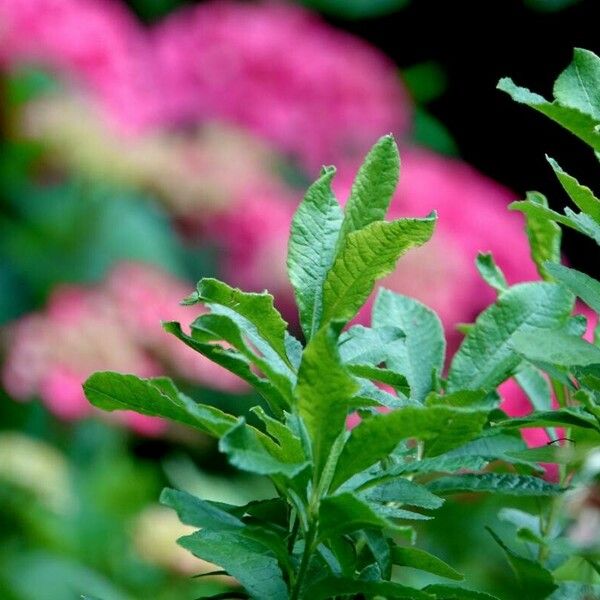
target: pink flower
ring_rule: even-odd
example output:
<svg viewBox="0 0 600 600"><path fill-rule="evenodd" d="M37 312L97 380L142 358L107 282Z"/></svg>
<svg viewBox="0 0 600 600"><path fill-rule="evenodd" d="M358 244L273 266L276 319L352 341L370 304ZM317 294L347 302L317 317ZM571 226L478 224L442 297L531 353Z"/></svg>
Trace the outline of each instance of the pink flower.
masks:
<svg viewBox="0 0 600 600"><path fill-rule="evenodd" d="M332 28L315 15L289 4L270 2L247 3L226 0L208 2L193 8L178 11L156 27L153 33L158 53L158 64L165 77L165 87L172 119L193 122L208 120L222 120L236 123L273 142L278 148L295 156L312 171L342 155L361 155L377 136L392 131L401 135L409 125L409 103L394 66L385 56L356 37Z"/></svg>
<svg viewBox="0 0 600 600"><path fill-rule="evenodd" d="M143 29L122 3L115 0L0 0L0 61L9 66L30 63L52 68L68 79L83 85L97 98L113 121L124 131L136 131L150 123L156 123L160 116L160 84L154 64L152 48Z"/></svg>
<svg viewBox="0 0 600 600"><path fill-rule="evenodd" d="M14 399L27 400L37 394L53 413L66 420L78 420L91 412L91 407L84 396L81 387L84 380L95 371L110 370L137 374L142 377L153 377L168 371L206 386L233 392L245 391L245 383L227 371L196 353L162 330L161 320L180 320L185 327L199 312L197 308L180 306L179 302L192 287L152 267L133 263L119 265L104 283L95 287L63 286L54 291L44 312L25 317L13 325L8 336L10 343L1 376L3 384ZM167 425L159 419L119 411L115 417L143 435L159 435Z"/></svg>

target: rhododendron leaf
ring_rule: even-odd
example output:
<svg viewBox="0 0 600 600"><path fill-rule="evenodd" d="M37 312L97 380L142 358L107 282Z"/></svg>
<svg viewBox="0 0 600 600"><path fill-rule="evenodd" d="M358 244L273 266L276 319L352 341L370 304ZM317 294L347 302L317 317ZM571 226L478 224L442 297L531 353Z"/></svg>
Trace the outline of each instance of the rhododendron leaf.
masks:
<svg viewBox="0 0 600 600"><path fill-rule="evenodd" d="M476 265L479 272L484 281L499 293L506 291L509 288L505 277L503 273L496 263L491 253L479 253L476 260Z"/></svg>
<svg viewBox="0 0 600 600"><path fill-rule="evenodd" d="M472 474L468 473L441 477L427 484L428 489L437 494L449 494L467 492L490 492L500 494L516 496L550 496L557 495L564 489L557 485L536 477L510 474L487 473L479 474Z"/></svg>
<svg viewBox="0 0 600 600"><path fill-rule="evenodd" d="M440 584L431 584L422 589L433 596L438 600L499 600L498 598L487 593L480 592L466 589L456 585Z"/></svg>
<svg viewBox="0 0 600 600"><path fill-rule="evenodd" d="M161 503L172 508L176 511L181 522L187 525L207 529L219 530L236 529L240 529L244 527L244 523L238 518L216 506L186 492L167 488L162 491L160 499Z"/></svg>
<svg viewBox="0 0 600 600"><path fill-rule="evenodd" d="M389 480L384 481L361 492L361 496L371 503L375 502L382 503L391 502L429 509L436 509L441 507L445 503L443 499L435 495L425 487L419 484L402 477L397 477Z"/></svg>
<svg viewBox="0 0 600 600"><path fill-rule="evenodd" d="M554 171L561 184L574 203L580 210L588 215L598 223L600 223L600 201L589 188L579 183L575 178L563 171L556 161L549 157L547 159Z"/></svg>
<svg viewBox="0 0 600 600"><path fill-rule="evenodd" d="M578 109L582 112L591 116L600 123L600 58L588 50L575 48L572 63L562 72L555 82L553 91L556 99L563 105Z"/></svg>
<svg viewBox="0 0 600 600"><path fill-rule="evenodd" d="M469 411L443 406L423 407L409 406L386 414L374 415L363 421L352 430L349 439L340 456L331 489L335 489L353 475L360 472L388 456L403 439L416 438L422 441L440 437L439 446L455 447L475 437L486 423L487 411Z"/></svg>
<svg viewBox="0 0 600 600"><path fill-rule="evenodd" d="M552 280L547 271L545 265L548 261L554 263L560 262L561 258L561 250L562 230L557 224L545 214L541 215L534 212L526 211L524 214L526 218L526 232L528 237L531 255L532 259L536 265L538 272L543 279L548 280ZM535 192L528 192L524 203L538 205L549 211L549 207L547 199L542 194Z"/></svg>
<svg viewBox="0 0 600 600"><path fill-rule="evenodd" d="M171 381L166 378L144 379L131 375L112 372L97 372L87 379L83 387L86 396L92 405L107 411L120 410L133 410L142 414L166 418L189 425L213 436L220 437L236 423L235 418L214 407L197 403L177 390Z"/></svg>
<svg viewBox="0 0 600 600"><path fill-rule="evenodd" d="M323 324L333 320L348 321L353 318L370 294L376 281L392 272L398 259L412 247L417 247L428 241L434 230L436 218L435 213L423 219L401 219L390 222L378 221L371 223L361 230L351 232L346 236L324 283L323 308Z"/></svg>
<svg viewBox="0 0 600 600"><path fill-rule="evenodd" d="M547 116L571 132L592 147L595 151L600 151L600 133L596 128L598 120L594 117L581 111L577 108L563 105L557 101L549 102L543 97L525 88L516 86L510 78L504 78L499 81L497 88L509 94L517 102L525 104Z"/></svg>
<svg viewBox="0 0 600 600"><path fill-rule="evenodd" d="M583 300L591 309L600 314L600 282L586 274L576 270L557 264L547 264L546 267L548 271L554 278L565 286L573 293Z"/></svg>
<svg viewBox="0 0 600 600"><path fill-rule="evenodd" d="M228 431L219 441L219 450L228 456L229 462L234 466L242 470L262 475L280 475L291 479L309 466L307 462L298 463L287 461L294 456L288 455L287 450L274 443L265 445L265 440L259 439L257 431L247 425L242 417L235 426ZM265 446L269 445L269 451Z"/></svg>
<svg viewBox="0 0 600 600"><path fill-rule="evenodd" d="M289 277L294 289L300 316L300 321L306 338L310 339L316 332L321 321L323 296L323 284L327 273L334 261L339 234L343 219L343 212L331 189L331 183L335 173L335 167L326 167L317 181L311 185L296 212L292 222L288 248L287 264Z"/></svg>
<svg viewBox="0 0 600 600"><path fill-rule="evenodd" d="M530 559L521 556L510 549L506 545L496 533L488 527L487 529L497 543L503 550L519 582L521 591L527 594L526 598L533 600L545 600L557 587L551 573L540 564Z"/></svg>
<svg viewBox="0 0 600 600"><path fill-rule="evenodd" d="M315 474L319 475L327 461L334 442L344 428L350 404L350 400L359 389L358 385L341 363L337 346L339 328L327 324L309 342L304 352L298 374L298 383L295 391L298 411L303 420L311 439Z"/></svg>
<svg viewBox="0 0 600 600"><path fill-rule="evenodd" d="M576 366L583 367L600 364L600 348L579 337L568 334L561 330L539 330L535 331L523 331L515 333L509 343L513 350L525 358L536 363L547 363L561 367L572 367Z"/></svg>
<svg viewBox="0 0 600 600"><path fill-rule="evenodd" d="M393 345L393 352L388 352L383 356L388 369L401 373L406 377L410 388L410 399L416 402L422 402L434 386L434 372L441 373L444 365L445 341L442 324L436 314L430 309L418 301L381 288L374 303L372 322L376 330L396 326L404 332L405 340L403 344Z"/></svg>
<svg viewBox="0 0 600 600"><path fill-rule="evenodd" d="M394 354L404 342L405 334L398 326L384 326L373 328L364 327L357 324L341 334L339 340L339 352L344 363L353 364L367 364L375 366L387 361L390 355Z"/></svg>
<svg viewBox="0 0 600 600"><path fill-rule="evenodd" d="M538 282L517 285L509 289L498 298L497 302L486 309L477 319L474 327L467 335L451 363L447 383L449 392L465 389L481 389L492 390L509 376L517 367L522 359L512 348L511 343L515 335L521 332L538 332L545 328L555 328L564 325L569 317L573 307L573 296L561 286L550 283Z"/></svg>
<svg viewBox="0 0 600 600"><path fill-rule="evenodd" d="M497 422L497 426L501 427L505 429L510 428L553 427L557 426L578 427L588 429L593 429L600 430L600 422L584 409L575 407L544 411L536 411L523 417L509 419Z"/></svg>
<svg viewBox="0 0 600 600"><path fill-rule="evenodd" d="M165 322L162 326L166 331L174 335L190 347L217 364L237 375L252 386L266 399L274 413L283 415L283 410L289 406L287 400L271 381L259 376L252 370L250 361L243 355L228 348L224 348L219 345L200 341L184 333L179 322Z"/></svg>
<svg viewBox="0 0 600 600"><path fill-rule="evenodd" d="M213 531L204 529L191 535L179 538L178 543L198 557L213 563L221 567L230 575L239 581L250 595L256 598L267 598L275 600L288 600L288 591L277 560L271 550L263 543L247 535L242 531Z"/></svg>
<svg viewBox="0 0 600 600"><path fill-rule="evenodd" d="M461 580L465 577L445 562L433 555L425 551L417 548L396 546L391 549L392 560L395 565L415 568L424 571L443 577L455 580Z"/></svg>
<svg viewBox="0 0 600 600"><path fill-rule="evenodd" d="M345 207L345 214L340 237L340 243L350 233L361 229L374 222L384 220L391 200L398 183L400 168L400 159L397 146L392 135L386 135L379 139L367 155L357 174L353 183L350 195Z"/></svg>
<svg viewBox="0 0 600 600"><path fill-rule="evenodd" d="M382 597L397 600L434 600L435 597L414 588L387 581L373 581L354 579L348 579L332 577L328 577L319 580L312 586L307 589L305 597L314 600L326 600L337 596L360 597L375 598Z"/></svg>
<svg viewBox="0 0 600 600"><path fill-rule="evenodd" d="M319 508L319 520L320 528L318 534L319 540L325 540L332 537L336 537L362 529L389 529L393 531L396 526L378 513L366 502L360 499L353 494L347 492L332 496L326 497L321 500Z"/></svg>
<svg viewBox="0 0 600 600"><path fill-rule="evenodd" d="M219 305L232 311L254 326L259 336L263 338L277 353L284 362L289 363L285 346L285 336L287 324L273 305L273 296L267 293L252 293L244 292L237 288L233 288L222 282L211 278L203 278L198 282L197 291L197 301L207 304L208 306Z"/></svg>

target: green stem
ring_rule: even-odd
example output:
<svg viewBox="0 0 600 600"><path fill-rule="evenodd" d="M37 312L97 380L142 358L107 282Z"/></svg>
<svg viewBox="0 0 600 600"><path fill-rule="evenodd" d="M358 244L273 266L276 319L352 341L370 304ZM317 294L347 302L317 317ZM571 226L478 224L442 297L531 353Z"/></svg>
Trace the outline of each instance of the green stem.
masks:
<svg viewBox="0 0 600 600"><path fill-rule="evenodd" d="M316 529L312 524L304 538L305 544L297 576L292 587L290 595L290 600L299 600L302 590L307 571L314 548L314 545L316 537Z"/></svg>

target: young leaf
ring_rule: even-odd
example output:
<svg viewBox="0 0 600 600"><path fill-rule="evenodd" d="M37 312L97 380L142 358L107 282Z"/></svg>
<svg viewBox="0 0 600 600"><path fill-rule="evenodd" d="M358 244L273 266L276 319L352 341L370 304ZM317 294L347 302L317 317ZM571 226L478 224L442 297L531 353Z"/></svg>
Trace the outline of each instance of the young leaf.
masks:
<svg viewBox="0 0 600 600"><path fill-rule="evenodd" d="M335 167L325 167L317 181L311 185L293 217L288 248L287 264L289 277L294 289L299 311L301 324L305 335L308 340L315 334L321 321L322 307L323 284L327 273L334 261L338 238L343 219L343 212L331 189L331 183L335 173Z"/></svg>
<svg viewBox="0 0 600 600"><path fill-rule="evenodd" d="M281 475L291 479L307 467L308 463L296 463L284 462L287 457L286 449L279 447L276 443L269 444L269 451L265 446L265 440L259 439L257 431L247 426L243 418L240 418L236 425L227 432L219 441L219 450L227 455L231 464L242 470L262 475Z"/></svg>
<svg viewBox="0 0 600 600"><path fill-rule="evenodd" d="M547 159L564 189L578 208L600 224L600 202L588 187L581 185L575 178L563 171L556 161L549 157Z"/></svg>
<svg viewBox="0 0 600 600"><path fill-rule="evenodd" d="M433 555L423 550L411 547L394 546L391 550L392 561L395 565L415 568L424 571L443 577L455 580L461 580L465 578L462 575L445 562Z"/></svg>
<svg viewBox="0 0 600 600"><path fill-rule="evenodd" d="M256 406L250 410L265 424L267 433L277 441L286 462L294 462L301 463L306 460L300 438L296 436L288 426L280 421L266 414L262 407Z"/></svg>
<svg viewBox="0 0 600 600"><path fill-rule="evenodd" d="M596 151L600 151L600 134L597 130L598 120L594 117L583 112L578 108L564 105L558 102L549 102L543 97L525 88L516 86L510 78L504 78L499 81L497 88L511 96L514 101L527 105L545 115L576 135Z"/></svg>
<svg viewBox="0 0 600 600"><path fill-rule="evenodd" d="M562 367L584 367L600 364L600 348L580 338L566 333L562 330L541 329L536 331L521 331L514 334L510 342L510 347L516 352L530 361L537 363L547 363Z"/></svg>
<svg viewBox="0 0 600 600"><path fill-rule="evenodd" d="M398 259L411 248L424 244L432 235L437 217L433 214L421 219L400 219L392 222L376 221L359 230L349 233L345 238L339 250L335 261L326 278L324 285L322 324L337 320L346 322L353 318L370 294L376 281L392 272Z"/></svg>
<svg viewBox="0 0 600 600"><path fill-rule="evenodd" d="M600 121L600 58L590 51L583 49L575 48L572 63L563 71L554 84L554 96L562 105L577 109L593 117L596 121Z"/></svg>
<svg viewBox="0 0 600 600"><path fill-rule="evenodd" d="M211 308L215 305L229 309L229 314L237 315L243 319L242 324L251 323L258 333L276 352L282 360L290 366L285 345L286 323L273 305L273 296L267 293L250 293L241 291L213 278L203 278L198 284L195 302L203 302Z"/></svg>
<svg viewBox="0 0 600 600"><path fill-rule="evenodd" d="M479 253L476 260L476 266L483 280L500 294L508 289L508 285L505 277L503 273L496 263L491 253Z"/></svg>
<svg viewBox="0 0 600 600"><path fill-rule="evenodd" d="M521 556L508 548L495 532L488 527L487 529L497 543L503 550L520 584L521 591L527 594L526 597L532 600L545 600L557 587L551 573L540 564L531 560Z"/></svg>
<svg viewBox="0 0 600 600"><path fill-rule="evenodd" d="M382 288L378 293L373 310L373 325L377 331L383 328L396 326L404 332L405 340L403 344L393 345L393 351L384 356L387 368L402 374L406 377L411 391L410 399L421 404L433 387L434 373L441 373L444 365L445 341L442 324L433 311L418 301Z"/></svg>
<svg viewBox="0 0 600 600"><path fill-rule="evenodd" d="M339 340L339 351L343 362L347 364L370 365L375 366L387 361L391 355L397 352L404 342L405 334L398 326L384 326L373 328L356 325L341 334Z"/></svg>
<svg viewBox="0 0 600 600"><path fill-rule="evenodd" d="M454 447L476 436L481 430L487 418L487 411L475 412L443 406L423 407L408 406L386 414L375 415L363 421L353 429L347 442L339 458L331 489L335 489L353 475L367 468L388 456L402 440L411 437L421 440L431 440L444 433L446 442L449 443L455 431Z"/></svg>
<svg viewBox="0 0 600 600"><path fill-rule="evenodd" d="M578 427L586 429L593 429L600 430L600 423L589 412L581 408L571 407L554 410L532 412L526 416L518 418L513 418L497 422L496 425L505 429L511 428L536 427L552 427L557 426Z"/></svg>
<svg viewBox="0 0 600 600"><path fill-rule="evenodd" d="M392 135L386 135L379 139L367 155L354 181L349 199L345 208L345 215L340 238L341 242L349 233L359 230L376 221L383 221L399 179L400 159L397 146Z"/></svg>
<svg viewBox="0 0 600 600"><path fill-rule="evenodd" d="M241 583L250 595L256 598L267 598L275 600L288 600L288 591L276 558L268 547L240 531L224 530L218 532L204 529L191 535L183 537L178 540L179 544L200 558L212 562L221 567Z"/></svg>
<svg viewBox="0 0 600 600"><path fill-rule="evenodd" d="M515 496L551 496L558 495L563 489L556 485L545 481L537 477L508 474L486 473L482 474L467 474L453 475L439 478L428 484L429 490L437 494L447 494L463 492L487 492Z"/></svg>
<svg viewBox="0 0 600 600"><path fill-rule="evenodd" d="M351 398L359 389L357 384L341 363L337 347L338 330L329 325L322 328L309 342L304 352L298 374L298 383L295 391L298 411L303 420L311 437L315 476L318 477L326 463L335 440L344 429Z"/></svg>
<svg viewBox="0 0 600 600"><path fill-rule="evenodd" d="M90 403L97 407L107 411L120 410L133 410L144 415L163 417L192 426L212 436L220 437L236 423L236 418L214 407L197 403L177 390L171 381L167 378L142 379L132 375L109 372L97 372L87 379L83 386L84 392Z"/></svg>
<svg viewBox="0 0 600 600"><path fill-rule="evenodd" d="M497 302L484 311L477 319L475 326L469 333L461 345L451 364L448 376L448 392L464 389L479 389L492 390L509 376L521 361L521 357L513 350L511 343L515 335L520 332L537 332L544 328L558 328L566 322L572 310L573 304L573 296L560 286L543 282L518 284L500 296Z"/></svg>
<svg viewBox="0 0 600 600"><path fill-rule="evenodd" d="M572 293L576 295L594 311L600 314L600 282L584 273L564 266L559 264L548 264L546 267L549 273L558 281L568 288Z"/></svg>
<svg viewBox="0 0 600 600"><path fill-rule="evenodd" d="M256 389L265 399L275 414L282 415L285 409L289 408L288 400L276 386L269 380L256 374L252 368L251 362L247 357L240 353L213 343L209 343L196 339L192 330L192 336L185 334L178 322L164 322L163 328L193 349L217 364L237 375Z"/></svg>

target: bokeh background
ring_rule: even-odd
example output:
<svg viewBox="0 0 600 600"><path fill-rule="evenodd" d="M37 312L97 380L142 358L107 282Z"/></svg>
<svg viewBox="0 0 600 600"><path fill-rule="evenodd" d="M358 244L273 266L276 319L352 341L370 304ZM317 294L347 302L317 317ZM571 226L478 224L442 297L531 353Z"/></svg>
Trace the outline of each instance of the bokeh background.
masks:
<svg viewBox="0 0 600 600"><path fill-rule="evenodd" d="M95 370L121 370L144 376L168 374L191 396L243 415L255 401L242 382L193 354L161 330L160 320L192 321L198 311L178 305L201 276L218 276L247 290L270 290L293 328L297 319L285 273L286 239L291 216L306 187L324 163L338 166L335 190L343 202L362 156L380 135L392 132L402 148L402 180L391 207L391 216L421 216L436 208L441 217L433 242L407 256L383 285L422 300L440 312L453 352L461 339L455 325L471 321L493 298L472 264L478 251L492 251L511 283L537 278L528 254L521 216L506 211L507 204L534 188L546 193L554 207L566 202L543 156L554 155L567 170L599 189L594 163L569 135L495 91L495 83L504 74L546 95L576 45L598 51L597 24L600 13L596 0L505 0L438 2L431 0L180 1L171 0L0 0L0 598L8 600L72 600L85 592L105 600L192 599L227 588L231 581L190 578L211 568L177 548L174 540L185 531L172 513L156 504L160 489L167 483L215 500L239 503L272 493L263 481L233 472L216 451L214 442L159 420L127 413L101 414L91 409L81 393L81 382ZM419 524L420 542L468 574L468 583L510 600L516 595L510 570L482 528L490 524L510 537L514 531L496 516L505 499L463 498L447 503L434 523ZM565 249L569 262L599 276L599 267L585 241L567 235ZM517 415L530 410L514 386L504 387L505 409ZM418 583L420 575L404 568L398 576ZM544 444L543 434L533 433L528 442ZM357 319L368 321L368 307Z"/></svg>

